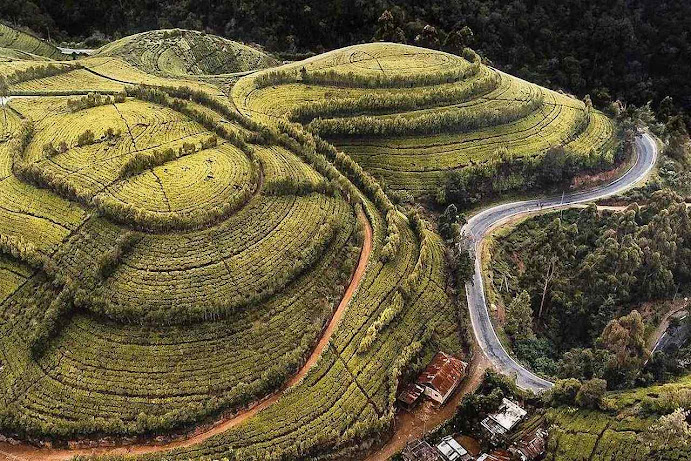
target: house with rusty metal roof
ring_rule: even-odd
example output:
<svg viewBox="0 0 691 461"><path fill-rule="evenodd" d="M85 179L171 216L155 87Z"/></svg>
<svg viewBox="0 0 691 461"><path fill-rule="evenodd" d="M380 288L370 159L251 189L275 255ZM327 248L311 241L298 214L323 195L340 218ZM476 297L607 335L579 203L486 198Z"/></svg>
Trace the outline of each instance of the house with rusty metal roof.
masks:
<svg viewBox="0 0 691 461"><path fill-rule="evenodd" d="M467 363L450 355L443 352L438 352L433 359L417 379L417 384L423 387L425 395L440 405L444 404L452 394L466 375Z"/></svg>

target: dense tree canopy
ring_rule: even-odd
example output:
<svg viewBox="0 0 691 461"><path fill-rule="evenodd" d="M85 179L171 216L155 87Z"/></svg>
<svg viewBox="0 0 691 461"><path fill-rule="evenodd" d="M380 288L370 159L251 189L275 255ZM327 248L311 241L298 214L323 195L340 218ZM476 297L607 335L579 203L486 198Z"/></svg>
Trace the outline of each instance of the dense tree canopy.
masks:
<svg viewBox="0 0 691 461"><path fill-rule="evenodd" d="M542 216L522 223L511 233L499 239L493 262L495 286L502 295L507 308L506 331L513 340L516 353L539 371L565 378L572 377L581 379L606 378L612 387L630 385L640 378L639 374L649 357L645 344L645 326L643 317L635 310L641 302L669 298L674 292L687 290L691 279L688 263L691 257L691 220L685 204L680 196L666 190L655 193L647 206L632 205L624 211L615 213L598 212L595 207ZM537 338L516 336L516 331L528 331L530 324L525 317L531 310ZM522 262L518 269L514 262L518 260ZM522 303L528 306L517 310Z"/></svg>
<svg viewBox="0 0 691 461"><path fill-rule="evenodd" d="M581 95L590 93L597 105L619 97L640 105L652 99L658 103L666 94L687 110L691 109L691 84L687 78L691 70L691 47L688 36L691 25L691 4L683 0L620 0L609 2L591 2L568 0L547 0L529 1L472 0L457 2L434 0L369 1L355 0L303 1L262 0L200 1L122 0L118 2L75 0L65 2L52 0L0 0L0 17L31 27L41 35L65 38L98 32L114 37L150 29L176 27L207 30L230 38L258 42L273 50L289 52L331 49L371 39L402 41L459 52L464 46L473 46L505 70L540 84L567 89Z"/></svg>

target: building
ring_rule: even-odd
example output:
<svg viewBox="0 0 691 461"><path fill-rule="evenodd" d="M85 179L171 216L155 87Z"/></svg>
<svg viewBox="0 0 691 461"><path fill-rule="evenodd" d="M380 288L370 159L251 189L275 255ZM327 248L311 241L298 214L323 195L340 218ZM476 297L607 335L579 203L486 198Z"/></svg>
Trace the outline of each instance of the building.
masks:
<svg viewBox="0 0 691 461"><path fill-rule="evenodd" d="M498 412L487 416L481 423L482 427L489 433L491 440L496 440L501 438L513 429L528 413L514 402L508 399L504 398Z"/></svg>
<svg viewBox="0 0 691 461"><path fill-rule="evenodd" d="M402 456L405 461L445 461L440 452L434 447L424 440L415 440L408 443L401 453Z"/></svg>
<svg viewBox="0 0 691 461"><path fill-rule="evenodd" d="M464 447L459 444L452 436L445 436L442 440L436 447L446 461L472 461L473 458Z"/></svg>
<svg viewBox="0 0 691 461"><path fill-rule="evenodd" d="M539 428L537 430L527 434L515 442L514 446L510 448L510 451L519 457L523 461L533 461L541 458L544 454L546 450L548 432L544 428Z"/></svg>
<svg viewBox="0 0 691 461"><path fill-rule="evenodd" d="M464 362L450 355L443 352L438 352L430 363L417 379L417 384L424 388L424 394L439 405L443 405L452 394L466 375L467 364Z"/></svg>
<svg viewBox="0 0 691 461"><path fill-rule="evenodd" d="M420 399L424 393L425 389L421 386L415 383L411 383L404 388L401 392L398 397L398 401L401 402L403 407L409 410L413 408L417 403Z"/></svg>
<svg viewBox="0 0 691 461"><path fill-rule="evenodd" d="M477 459L477 461L511 461L511 454L504 450L496 450L488 454L481 454Z"/></svg>

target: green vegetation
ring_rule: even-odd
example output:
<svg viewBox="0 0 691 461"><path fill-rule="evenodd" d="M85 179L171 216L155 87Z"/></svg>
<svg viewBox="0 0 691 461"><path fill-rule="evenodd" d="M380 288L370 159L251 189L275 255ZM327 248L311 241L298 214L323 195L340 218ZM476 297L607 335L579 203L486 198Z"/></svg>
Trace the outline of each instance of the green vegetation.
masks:
<svg viewBox="0 0 691 461"><path fill-rule="evenodd" d="M505 330L511 338L515 352L537 370L549 375L582 379L605 378L612 389L648 382L659 373L653 369L661 364L654 360L644 367L649 357L646 345L646 322L654 323L664 312L654 312L655 304L644 311L646 319L635 309L643 309L645 301L655 301L688 289L689 274L686 262L691 250L688 246L691 220L684 200L673 192L659 191L652 195L652 200L643 207L632 205L620 212L597 211L594 205L584 209L550 213L526 220L504 235L498 237L494 246L490 277L492 288L507 307ZM532 329L537 333L537 337L525 334Z"/></svg>
<svg viewBox="0 0 691 461"><path fill-rule="evenodd" d="M17 51L22 54L17 55L18 58L26 60L35 60L31 56L39 56L58 60L66 58L57 48L44 41L30 33L13 28L3 23L0 23L0 47Z"/></svg>
<svg viewBox="0 0 691 461"><path fill-rule="evenodd" d="M589 97L581 100L512 77L486 65L478 54L460 45L456 55L390 43L358 45L272 69L278 62L259 50L206 33L171 28L124 37L71 64L13 60L0 63L2 94L17 96L4 105L0 160L0 432L23 440L36 438L64 444L68 439L150 437L187 430L237 412L279 392L262 410L211 438L144 459L257 459L357 458L394 428L398 385L439 350L465 355L463 285L473 271L472 257L461 248L462 208L499 195L568 181L577 173L601 171L623 158L616 123L593 108ZM605 303L595 294L574 309L550 290L537 310L534 279L507 282L507 330L516 347L535 352L560 375L577 376L582 382L569 382L555 401L599 412L609 401L604 389L654 379L661 366L644 367L643 320L635 310L598 310ZM641 263L622 276L615 304L668 291L686 277L686 227L677 196L659 195L657 208L621 223L639 247ZM596 283L611 256L596 257L610 224L591 219L580 237L561 225L541 241L546 252L567 239L568 267L552 266L551 280L563 273L585 273L573 255L583 255L593 271L588 281L599 292L605 289ZM462 414L473 422L517 389L498 377L489 374L479 395L463 399ZM545 328L578 321L598 326L571 339L545 337ZM411 204L422 195L448 206L435 233L424 210ZM561 361L539 349L555 345L566 354ZM675 242L673 255L661 242Z"/></svg>
<svg viewBox="0 0 691 461"><path fill-rule="evenodd" d="M232 89L233 101L242 110L270 121L278 117L301 122L312 132L332 142L392 191L435 199L438 204L455 203L466 206L491 197L569 180L577 173L610 167L621 157L614 124L601 113L594 110L588 98L584 102L522 81L483 65L476 53L466 49L461 57L409 46L385 43L353 46L243 78Z"/></svg>
<svg viewBox="0 0 691 461"><path fill-rule="evenodd" d="M691 454L688 442L690 428L683 408L688 408L691 382L687 378L671 383L628 391L606 394L602 399L599 407L587 409L559 406L548 411L547 418L550 425L550 434L547 461L573 461L587 459L602 461L631 461L643 459L670 460L687 459Z"/></svg>
<svg viewBox="0 0 691 461"><path fill-rule="evenodd" d="M276 64L275 60L257 49L213 35L191 30L173 29L146 32L126 37L108 44L98 50L96 56L119 56L129 63L145 72L169 76L233 73L268 67Z"/></svg>
<svg viewBox="0 0 691 461"><path fill-rule="evenodd" d="M274 62L223 40L227 49L203 62L204 46L218 48L218 38L190 32L164 31L126 39L57 72L18 62L6 63L5 76L21 72L25 79L8 79L8 93L33 95L8 102L4 124L8 141L0 143L0 432L20 438L65 439L145 436L181 431L246 407L280 389L305 363L346 292L363 245L372 245L364 274L321 355L312 359L308 374L271 406L217 438L169 455L175 458L230 456L242 459L303 456L324 451L358 453L362 440L379 438L393 426L397 382L411 364L426 360L437 350L462 353L456 303L448 292L445 245L418 213L401 214L378 181L352 159L303 126L288 119L273 121L243 115L205 75L196 80L195 74L240 71ZM198 43L187 55L165 53L166 46L176 53L192 42ZM460 59L458 72L476 72ZM372 240L366 242L366 218L372 230ZM428 100L459 96L427 94ZM461 94L480 94L470 87ZM439 79L435 69L427 78Z"/></svg>

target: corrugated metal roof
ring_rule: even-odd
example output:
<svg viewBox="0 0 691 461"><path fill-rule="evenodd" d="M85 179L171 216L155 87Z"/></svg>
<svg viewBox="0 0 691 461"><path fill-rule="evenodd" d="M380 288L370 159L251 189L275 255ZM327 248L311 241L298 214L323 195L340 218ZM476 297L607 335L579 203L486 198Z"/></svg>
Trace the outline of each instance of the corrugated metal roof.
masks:
<svg viewBox="0 0 691 461"><path fill-rule="evenodd" d="M416 383L430 386L441 394L445 395L455 388L465 375L467 364L460 360L450 355L443 352L438 352L430 363L423 372L419 376Z"/></svg>
<svg viewBox="0 0 691 461"><path fill-rule="evenodd" d="M397 399L409 406L416 402L424 392L424 388L418 384L412 383L407 385L399 395Z"/></svg>

